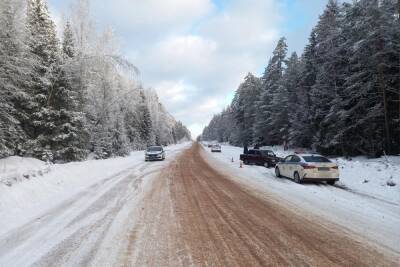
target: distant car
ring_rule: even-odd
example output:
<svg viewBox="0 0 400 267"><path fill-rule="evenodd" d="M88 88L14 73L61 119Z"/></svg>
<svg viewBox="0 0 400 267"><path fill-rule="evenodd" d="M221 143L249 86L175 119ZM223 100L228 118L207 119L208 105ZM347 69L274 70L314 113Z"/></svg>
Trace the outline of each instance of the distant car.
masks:
<svg viewBox="0 0 400 267"><path fill-rule="evenodd" d="M292 179L294 179L297 183L301 183L307 181L324 181L333 186L335 182L339 180L339 173L338 166L327 158L323 156L316 154L294 154L288 156L282 161L277 164L275 168L275 173L277 177L286 177Z"/></svg>
<svg viewBox="0 0 400 267"><path fill-rule="evenodd" d="M163 160L165 160L165 151L162 146L151 146L147 148L145 152L145 161Z"/></svg>
<svg viewBox="0 0 400 267"><path fill-rule="evenodd" d="M222 150L221 151L221 146L217 144L214 144L211 148L211 152L221 152Z"/></svg>
<svg viewBox="0 0 400 267"><path fill-rule="evenodd" d="M246 165L252 164L257 165L268 167L273 167L275 166L277 162L279 162L280 158L278 158L272 150L255 149L251 149L245 154L241 154L240 156L240 160Z"/></svg>

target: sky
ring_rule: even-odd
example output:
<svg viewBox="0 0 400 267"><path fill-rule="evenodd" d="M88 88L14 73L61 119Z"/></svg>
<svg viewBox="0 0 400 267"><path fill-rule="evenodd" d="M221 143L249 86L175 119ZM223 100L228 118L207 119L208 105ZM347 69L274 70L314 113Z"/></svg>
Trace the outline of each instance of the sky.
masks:
<svg viewBox="0 0 400 267"><path fill-rule="evenodd" d="M91 16L99 30L111 27L118 38L122 54L140 69L140 81L144 86L156 89L161 101L170 113L188 127L194 137L200 134L211 118L229 104L233 97L235 91L249 71L260 77L279 38L283 36L287 38L289 53L294 51L301 54L312 28L325 7L327 0L112 0L91 0ZM63 16L68 16L71 4L74 0L48 0L51 13L57 22Z"/></svg>

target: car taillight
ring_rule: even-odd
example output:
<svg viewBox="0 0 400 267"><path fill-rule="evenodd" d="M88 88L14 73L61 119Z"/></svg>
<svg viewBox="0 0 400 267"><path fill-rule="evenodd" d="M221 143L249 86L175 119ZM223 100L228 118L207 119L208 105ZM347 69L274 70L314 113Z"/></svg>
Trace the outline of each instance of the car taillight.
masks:
<svg viewBox="0 0 400 267"><path fill-rule="evenodd" d="M301 166L305 169L313 169L317 167L313 165L312 165L304 164Z"/></svg>
<svg viewBox="0 0 400 267"><path fill-rule="evenodd" d="M332 166L334 167L330 167L333 169L338 169L338 166Z"/></svg>

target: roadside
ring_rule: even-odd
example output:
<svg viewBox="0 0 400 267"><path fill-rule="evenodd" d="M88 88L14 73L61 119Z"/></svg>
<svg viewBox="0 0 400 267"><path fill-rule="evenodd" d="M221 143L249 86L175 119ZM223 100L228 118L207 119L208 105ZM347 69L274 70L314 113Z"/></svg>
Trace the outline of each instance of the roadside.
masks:
<svg viewBox="0 0 400 267"><path fill-rule="evenodd" d="M400 206L396 203L357 193L324 184L307 184L299 185L288 179L280 179L275 177L274 170L256 166L245 166L239 169L238 152L240 155L240 149L228 146L222 146L222 153L211 153L205 147L201 153L208 163L219 171L233 178L238 182L249 188L256 193L262 198L267 199L274 198L290 206L292 210L299 214L307 213L339 225L342 229L350 235L360 238L360 241L367 240L374 246L382 246L396 254L400 254L400 238L399 234L400 216ZM234 162L231 161L233 156Z"/></svg>

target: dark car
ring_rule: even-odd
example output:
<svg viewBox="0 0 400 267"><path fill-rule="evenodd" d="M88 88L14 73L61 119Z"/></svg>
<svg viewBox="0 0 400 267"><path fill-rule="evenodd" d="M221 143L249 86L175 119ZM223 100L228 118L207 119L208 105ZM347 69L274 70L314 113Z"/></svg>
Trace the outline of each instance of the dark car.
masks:
<svg viewBox="0 0 400 267"><path fill-rule="evenodd" d="M263 166L268 167L274 167L280 160L281 159L277 157L274 152L270 150L254 149L250 149L247 154L241 154L240 156L240 160L244 162L243 163L247 165L250 164Z"/></svg>

